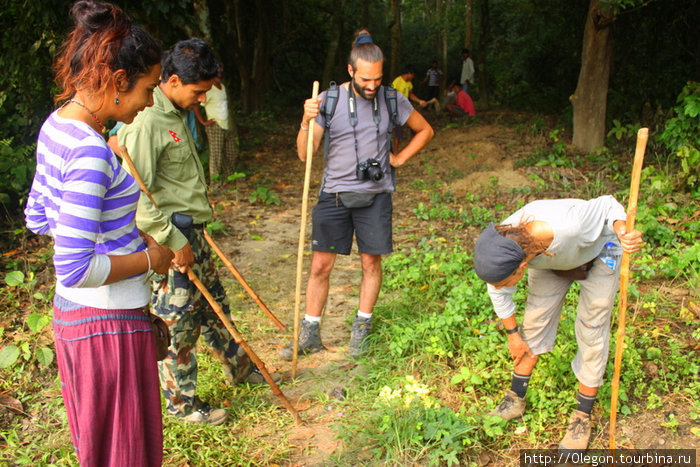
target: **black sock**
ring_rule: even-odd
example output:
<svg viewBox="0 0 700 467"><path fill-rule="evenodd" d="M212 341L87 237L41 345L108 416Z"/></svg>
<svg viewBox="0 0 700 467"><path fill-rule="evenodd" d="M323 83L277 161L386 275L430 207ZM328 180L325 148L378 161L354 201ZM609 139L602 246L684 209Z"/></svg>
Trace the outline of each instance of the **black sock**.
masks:
<svg viewBox="0 0 700 467"><path fill-rule="evenodd" d="M516 393L517 397L524 398L526 393L528 384L531 376L529 375L521 375L514 372L511 385L511 390Z"/></svg>
<svg viewBox="0 0 700 467"><path fill-rule="evenodd" d="M591 413L593 406L597 396L588 396L584 395L579 391L577 395L577 399L578 405L576 409L587 414Z"/></svg>

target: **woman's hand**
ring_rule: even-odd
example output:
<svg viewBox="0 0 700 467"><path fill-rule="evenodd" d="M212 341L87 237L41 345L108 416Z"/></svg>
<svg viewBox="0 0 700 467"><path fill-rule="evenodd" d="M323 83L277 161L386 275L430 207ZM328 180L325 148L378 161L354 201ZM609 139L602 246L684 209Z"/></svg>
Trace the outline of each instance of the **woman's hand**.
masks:
<svg viewBox="0 0 700 467"><path fill-rule="evenodd" d="M158 244L149 234L142 233L148 249L148 253L151 259L151 267L157 274L166 274L170 268L174 255L171 249L165 246Z"/></svg>

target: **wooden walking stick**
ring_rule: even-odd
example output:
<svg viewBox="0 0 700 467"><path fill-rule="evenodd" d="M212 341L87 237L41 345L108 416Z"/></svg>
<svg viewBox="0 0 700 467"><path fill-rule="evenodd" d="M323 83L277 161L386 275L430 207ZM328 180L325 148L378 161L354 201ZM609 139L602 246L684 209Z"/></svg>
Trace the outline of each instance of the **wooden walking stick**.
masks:
<svg viewBox="0 0 700 467"><path fill-rule="evenodd" d="M188 278L200 291L226 328L233 337L236 343L240 345L258 368L266 382L270 385L274 394L278 396L287 410L288 410L298 426L303 424L297 412L271 377L264 364L243 339L241 335L226 316L221 307L199 279L196 276L189 266L187 272ZM121 146L120 149L120 155L130 168L132 175L139 185L141 189L152 202L157 209L159 205L153 198L135 167L126 147Z"/></svg>
<svg viewBox="0 0 700 467"><path fill-rule="evenodd" d="M627 302L627 292L629 279L630 259L629 253L623 251L620 270L618 325L613 379L611 385L612 390L610 409L609 449L615 449L615 432L621 363L624 347L625 325ZM637 210L637 203L643 160L648 138L648 128L641 128L638 132L632 172L626 222L626 233L633 232Z"/></svg>
<svg viewBox="0 0 700 467"><path fill-rule="evenodd" d="M156 208L158 208L158 205L152 196L151 192L146 186L143 180L137 170L125 146L120 146L120 156L130 169L132 177L136 180L142 192L146 195Z"/></svg>
<svg viewBox="0 0 700 467"><path fill-rule="evenodd" d="M278 326L280 330L286 330L287 328L269 309L255 292L249 285L238 270L214 241L206 229L204 229L204 236L205 238L212 248L252 299L256 302L263 312L268 315L274 323Z"/></svg>
<svg viewBox="0 0 700 467"><path fill-rule="evenodd" d="M236 343L240 345L258 368L265 380L269 385L274 393L279 399L292 416L297 426L304 425L298 413L272 378L267 370L263 361L259 358L227 317L223 310L211 294L193 272L191 268L187 268L188 279L197 287L206 299L213 310L233 337Z"/></svg>
<svg viewBox="0 0 700 467"><path fill-rule="evenodd" d="M309 123L304 183L303 189L301 213L301 221L299 239L297 264L295 298L293 347L292 350L292 369L291 376L293 380L296 376L298 345L299 319L300 312L303 259L307 213L312 161L314 146L314 118ZM314 99L318 97L319 82L314 80L312 90L312 98Z"/></svg>
<svg viewBox="0 0 700 467"><path fill-rule="evenodd" d="M222 261L233 274L246 291L260 307L273 321L281 330L286 330L286 326L276 317L262 301L259 297L248 284L240 273L224 254L208 233L206 229L203 230L205 238ZM138 173L128 152L126 147L120 146L120 156L129 167L133 176L139 185L141 190L150 200L156 207L158 206L145 184Z"/></svg>

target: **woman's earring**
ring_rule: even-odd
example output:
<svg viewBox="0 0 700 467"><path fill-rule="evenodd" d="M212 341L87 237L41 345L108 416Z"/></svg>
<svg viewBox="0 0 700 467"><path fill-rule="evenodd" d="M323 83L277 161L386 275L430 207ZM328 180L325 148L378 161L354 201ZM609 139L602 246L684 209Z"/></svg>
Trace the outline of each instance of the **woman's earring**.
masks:
<svg viewBox="0 0 700 467"><path fill-rule="evenodd" d="M117 94L115 98L114 103L117 105L119 105L120 101L119 100L119 92L117 92Z"/></svg>

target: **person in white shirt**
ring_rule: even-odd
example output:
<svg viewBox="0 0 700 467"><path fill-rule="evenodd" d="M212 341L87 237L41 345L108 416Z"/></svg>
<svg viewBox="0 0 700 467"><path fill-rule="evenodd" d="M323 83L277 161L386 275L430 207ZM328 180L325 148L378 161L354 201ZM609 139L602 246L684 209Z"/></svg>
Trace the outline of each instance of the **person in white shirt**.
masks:
<svg viewBox="0 0 700 467"><path fill-rule="evenodd" d="M464 92L468 92L469 85L474 83L474 78L475 70L473 61L470 55L470 50L465 47L462 51L462 61L463 59L462 68L460 82L463 88Z"/></svg>
<svg viewBox="0 0 700 467"><path fill-rule="evenodd" d="M212 87L206 94L206 99L202 106L205 110L207 119L204 119L199 106L194 106L194 113L199 122L204 126L209 144L209 164L210 182L215 183L216 175L226 175L234 172L237 152L234 133L230 128L228 101L225 87L222 81L223 73L223 68L220 66L218 75L214 80Z"/></svg>
<svg viewBox="0 0 700 467"><path fill-rule="evenodd" d="M525 410L525 392L539 355L552 351L565 296L574 280L581 286L575 327L578 351L571 365L579 382L578 405L572 416L566 435L559 445L560 449L582 450L587 448L590 436L590 413L604 374L608 356L611 312L619 285L619 260L607 264L598 257L609 242L628 253L640 250L642 239L640 231L626 232L626 210L611 196L602 196L588 201L577 199L543 200L530 202L497 226L490 224L477 239L474 255L474 265L477 275L489 284L487 289L496 313L501 320L508 336L508 347L515 364L511 387L500 404L489 414L509 420L522 416ZM516 306L513 299L517 284L529 266L529 291L520 330L514 316Z"/></svg>

